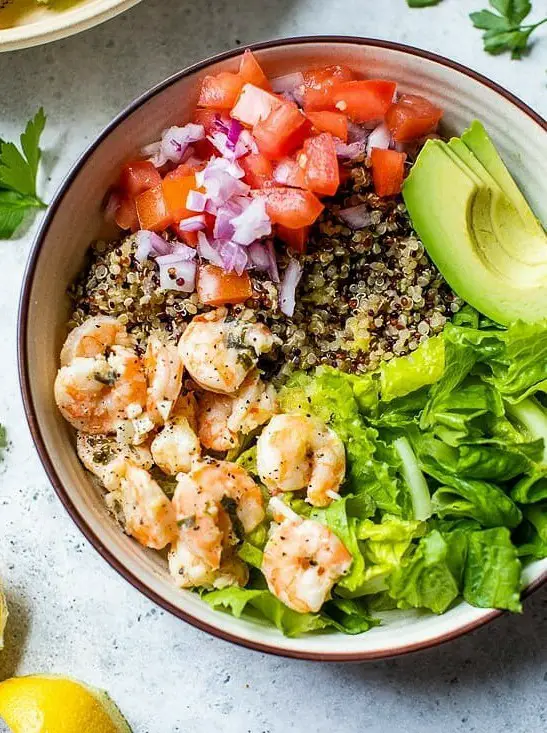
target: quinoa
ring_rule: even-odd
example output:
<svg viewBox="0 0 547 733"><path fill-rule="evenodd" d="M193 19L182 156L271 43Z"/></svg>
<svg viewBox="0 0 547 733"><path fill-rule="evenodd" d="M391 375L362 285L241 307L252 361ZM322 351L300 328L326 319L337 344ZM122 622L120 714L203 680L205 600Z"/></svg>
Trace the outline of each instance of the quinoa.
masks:
<svg viewBox="0 0 547 733"><path fill-rule="evenodd" d="M259 273L252 272L253 297L244 305L252 310L256 319L266 324L279 339L280 346L261 360L261 368L279 385L294 371L327 364L348 372L363 372L377 368L380 363L415 350L421 342L441 331L447 321L462 305L428 257L412 226L401 196L380 199L374 192L369 168L362 162L349 169L348 180L335 197L327 201L323 214L311 231L306 254L297 256L304 270L296 295L296 308L292 318L285 316L278 307L278 286ZM200 302L197 294L160 290L157 266L151 259L140 263L135 259L135 237L112 243L98 242L91 247L88 265L70 292L75 307L68 327L74 327L90 316L105 314L119 317L142 350L150 332L159 329L178 338L194 315L209 309ZM367 205L370 225L358 230L351 230L338 215L340 209L360 204ZM281 273L290 257L280 243L277 249ZM243 306L233 306L231 310L237 315Z"/></svg>

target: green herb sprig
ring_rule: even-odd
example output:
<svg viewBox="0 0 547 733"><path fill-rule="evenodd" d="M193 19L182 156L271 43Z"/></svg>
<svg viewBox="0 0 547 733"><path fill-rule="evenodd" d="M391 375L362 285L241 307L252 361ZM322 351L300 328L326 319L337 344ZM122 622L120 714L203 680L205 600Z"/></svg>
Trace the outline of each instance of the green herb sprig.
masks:
<svg viewBox="0 0 547 733"><path fill-rule="evenodd" d="M0 139L0 239L9 239L21 224L27 212L32 209L43 208L47 205L38 196L36 190L36 178L41 155L39 144L40 138L46 124L46 117L41 107L36 114L27 124L25 130L20 137L20 149L13 143Z"/></svg>
<svg viewBox="0 0 547 733"><path fill-rule="evenodd" d="M547 16L535 24L522 24L532 10L531 0L489 0L490 5L498 12L496 13L486 9L469 14L475 27L485 31L483 35L484 50L495 55L510 51L513 59L520 59L524 53L529 50L529 37L538 27L547 22Z"/></svg>

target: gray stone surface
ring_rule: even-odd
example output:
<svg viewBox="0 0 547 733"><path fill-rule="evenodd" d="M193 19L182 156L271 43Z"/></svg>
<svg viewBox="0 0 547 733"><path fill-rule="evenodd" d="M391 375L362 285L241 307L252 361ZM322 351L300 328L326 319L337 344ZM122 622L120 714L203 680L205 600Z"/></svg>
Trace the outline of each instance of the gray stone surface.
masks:
<svg viewBox="0 0 547 733"><path fill-rule="evenodd" d="M346 732L360 730L372 733L494 732L539 733L547 729L547 588L527 601L523 618L505 618L463 639L437 649L395 660L361 665L322 665L274 658L244 650L207 636L161 611L125 583L83 539L56 498L38 461L24 420L17 382L15 348L16 303L35 224L16 241L0 243L0 334L3 358L0 419L8 428L11 445L0 476L0 572L5 580L11 611L5 652L0 656L0 676L45 671L73 675L110 691L138 733L284 732L289 731ZM183 66L231 46L269 38L312 33L358 34L398 40L444 53L496 79L546 115L547 30L541 33L531 55L520 62L486 56L466 14L487 4L485 0L444 0L438 8L410 11L402 0L204 0L198 3L171 0L146 0L133 10L87 33L41 48L0 55L0 135L10 138L41 103L49 115L42 189L47 199L90 140L131 98ZM538 13L545 1L534 3Z"/></svg>

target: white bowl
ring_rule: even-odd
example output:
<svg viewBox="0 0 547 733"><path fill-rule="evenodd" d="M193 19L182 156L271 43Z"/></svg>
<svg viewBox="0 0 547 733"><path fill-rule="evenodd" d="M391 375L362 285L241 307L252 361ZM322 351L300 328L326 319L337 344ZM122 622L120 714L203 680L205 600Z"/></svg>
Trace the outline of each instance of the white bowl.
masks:
<svg viewBox="0 0 547 733"><path fill-rule="evenodd" d="M33 0L8 0L8 4L0 7L0 52L14 50L42 44L81 32L111 18L138 3L141 0L75 0L69 4L65 2L63 8L38 4Z"/></svg>
<svg viewBox="0 0 547 733"><path fill-rule="evenodd" d="M75 455L73 433L56 408L53 399L53 385L69 307L65 291L81 268L86 250L102 226L101 202L121 163L146 143L156 139L163 128L186 120L196 102L199 80L207 73L237 69L241 48L198 64L171 77L135 101L113 121L81 157L57 193L35 243L26 274L19 315L19 365L24 402L32 434L43 463L58 494L71 516L102 556L132 584L165 609L214 635L263 651L309 659L354 661L391 656L431 646L458 636L500 615L499 611L474 608L462 602L442 616L421 612L393 612L383 615L384 624L356 637L339 633L317 634L291 639L258 622L214 611L195 594L174 588L160 554L148 551L124 534L106 510L102 498ZM344 63L371 77L396 79L405 91L423 94L445 109L445 123L449 131L462 131L474 117L480 117L539 216L547 220L547 123L514 96L473 71L425 51L381 41L355 38L312 37L259 44L252 48L270 77L321 64ZM523 573L527 594L547 580L547 560L530 564Z"/></svg>

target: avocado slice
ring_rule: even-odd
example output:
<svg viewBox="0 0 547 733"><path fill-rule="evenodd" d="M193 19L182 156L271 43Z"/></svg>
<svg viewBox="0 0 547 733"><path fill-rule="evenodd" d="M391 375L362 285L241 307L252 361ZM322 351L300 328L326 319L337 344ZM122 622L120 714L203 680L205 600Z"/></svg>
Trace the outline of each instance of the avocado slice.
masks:
<svg viewBox="0 0 547 733"><path fill-rule="evenodd" d="M543 319L547 314L547 236L511 177L481 124L476 121L460 139L455 138L448 144L438 140L428 141L420 153L403 186L403 196L415 229L431 258L447 281L458 295L490 318L504 325L520 319L529 322Z"/></svg>

